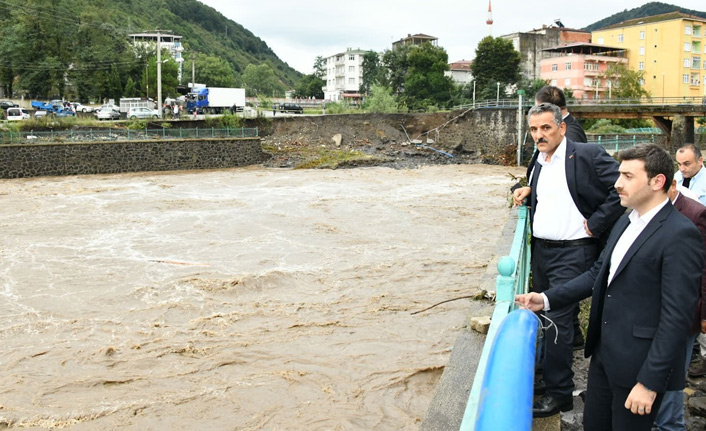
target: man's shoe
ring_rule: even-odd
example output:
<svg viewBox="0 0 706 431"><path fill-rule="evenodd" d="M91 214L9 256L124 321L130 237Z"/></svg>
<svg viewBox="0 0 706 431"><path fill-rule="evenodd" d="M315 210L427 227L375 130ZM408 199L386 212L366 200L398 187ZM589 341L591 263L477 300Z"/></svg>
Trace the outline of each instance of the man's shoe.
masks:
<svg viewBox="0 0 706 431"><path fill-rule="evenodd" d="M555 415L560 412L565 412L573 409L573 397L569 396L560 398L545 394L534 402L533 407L533 417L547 417Z"/></svg>
<svg viewBox="0 0 706 431"><path fill-rule="evenodd" d="M700 377L706 375L706 358L701 358L690 364L688 372L689 377Z"/></svg>

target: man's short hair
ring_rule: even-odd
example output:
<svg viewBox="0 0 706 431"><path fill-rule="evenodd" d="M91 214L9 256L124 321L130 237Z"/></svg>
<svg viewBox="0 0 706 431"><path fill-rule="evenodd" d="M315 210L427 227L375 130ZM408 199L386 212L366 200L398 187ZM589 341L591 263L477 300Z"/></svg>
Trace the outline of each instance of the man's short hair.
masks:
<svg viewBox="0 0 706 431"><path fill-rule="evenodd" d="M620 161L635 160L643 160L648 179L653 178L660 174L664 175L666 179L662 189L667 192L672 183L674 175L674 162L667 151L655 144L640 144L630 148L619 151L619 157Z"/></svg>
<svg viewBox="0 0 706 431"><path fill-rule="evenodd" d="M555 86L550 86L548 85L541 88L537 93L535 97L535 101L542 103L550 103L556 105L561 108L566 108L566 101L564 93L561 89Z"/></svg>
<svg viewBox="0 0 706 431"><path fill-rule="evenodd" d="M685 151L686 150L690 150L694 153L695 157L696 161L697 160L702 157L702 154L700 150L695 144L691 143L686 143L688 144L685 144L676 151L680 153L681 153Z"/></svg>
<svg viewBox="0 0 706 431"><path fill-rule="evenodd" d="M528 122L532 116L542 114L546 112L551 112L554 117L554 122L558 125L556 126L561 126L562 122L563 122L561 110L558 106L550 103L541 103L532 107L528 112L527 116Z"/></svg>

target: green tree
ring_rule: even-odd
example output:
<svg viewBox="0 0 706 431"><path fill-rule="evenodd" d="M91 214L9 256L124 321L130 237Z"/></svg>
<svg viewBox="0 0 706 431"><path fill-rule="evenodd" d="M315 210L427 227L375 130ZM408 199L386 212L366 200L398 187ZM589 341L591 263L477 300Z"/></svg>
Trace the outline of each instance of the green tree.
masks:
<svg viewBox="0 0 706 431"><path fill-rule="evenodd" d="M254 96L264 95L270 97L276 94L282 94L282 88L277 81L273 69L267 64L258 65L250 64L245 69L241 78L249 95Z"/></svg>
<svg viewBox="0 0 706 431"><path fill-rule="evenodd" d="M391 90L385 87L373 84L370 91L370 95L365 100L363 107L367 112L382 113L394 113L398 111L398 105L395 97L391 94Z"/></svg>
<svg viewBox="0 0 706 431"><path fill-rule="evenodd" d="M476 81L477 92L477 99L488 99L495 98L498 87L498 82L501 93L501 97L505 95L505 88L510 85L517 84L520 79L520 71L519 67L521 59L520 53L514 49L512 41L501 38L494 38L488 35L479 43L475 53L475 58L471 66L471 70Z"/></svg>
<svg viewBox="0 0 706 431"><path fill-rule="evenodd" d="M326 60L321 56L317 56L315 59L313 67L314 71L314 75L318 78L323 79L326 75Z"/></svg>
<svg viewBox="0 0 706 431"><path fill-rule="evenodd" d="M373 86L382 84L384 81L384 70L381 65L379 53L372 51L368 51L363 55L362 68L362 77L359 92L363 94L369 94Z"/></svg>
<svg viewBox="0 0 706 431"><path fill-rule="evenodd" d="M608 68L603 76L606 82L611 81L611 97L621 99L637 99L644 96L649 97L650 93L644 89L642 83L644 79L644 71L629 70L625 65L619 64L611 64Z"/></svg>
<svg viewBox="0 0 706 431"><path fill-rule="evenodd" d="M187 63L190 65L193 61L195 72L195 82L206 84L207 87L235 87L237 83L234 68L226 59L200 53L193 53ZM189 82L192 77L189 74Z"/></svg>
<svg viewBox="0 0 706 431"><path fill-rule="evenodd" d="M381 84L391 89L394 95L400 96L404 93L405 83L408 67L408 54L411 48L411 45L404 45L400 47L384 51L382 59L382 66L386 69Z"/></svg>
<svg viewBox="0 0 706 431"><path fill-rule="evenodd" d="M305 75L300 82L295 91L297 97L304 98L308 98L312 97L318 99L323 99L324 95L323 88L325 84L325 81L314 74Z"/></svg>
<svg viewBox="0 0 706 431"><path fill-rule="evenodd" d="M451 78L443 74L449 70L447 53L443 48L435 46L428 42L423 44L414 46L408 53L408 72L405 78L405 95L407 106L413 109L425 109L431 106L444 106L450 101L453 84Z"/></svg>

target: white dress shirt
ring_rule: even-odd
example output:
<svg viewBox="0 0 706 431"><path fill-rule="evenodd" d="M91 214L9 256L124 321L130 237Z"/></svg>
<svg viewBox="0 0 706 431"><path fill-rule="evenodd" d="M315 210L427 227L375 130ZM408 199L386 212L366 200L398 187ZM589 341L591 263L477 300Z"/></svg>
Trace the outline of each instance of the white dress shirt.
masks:
<svg viewBox="0 0 706 431"><path fill-rule="evenodd" d="M537 203L533 220L532 233L534 237L550 240L574 240L588 237L584 227L585 219L572 199L568 186L566 175L566 138L564 138L555 151L548 163L546 159L546 153L540 152L537 159L542 167L537 183L535 192Z"/></svg>

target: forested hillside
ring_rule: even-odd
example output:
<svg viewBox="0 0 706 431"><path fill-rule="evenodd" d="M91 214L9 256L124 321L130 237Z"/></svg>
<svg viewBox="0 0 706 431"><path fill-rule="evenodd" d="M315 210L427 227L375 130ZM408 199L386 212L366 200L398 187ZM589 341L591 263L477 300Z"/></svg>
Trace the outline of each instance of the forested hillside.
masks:
<svg viewBox="0 0 706 431"><path fill-rule="evenodd" d="M594 23L584 28L584 30L592 31L628 20L657 15L678 11L688 14L706 18L706 12L687 9L681 7L659 2L650 2L640 7L618 13L610 16Z"/></svg>
<svg viewBox="0 0 706 431"><path fill-rule="evenodd" d="M152 94L156 86L156 52L137 52L129 43L128 34L161 29L183 37L185 63L183 83L191 81L191 61L195 61L196 81L213 86L240 86L248 64L260 67L272 74L271 90L279 93L296 85L302 75L278 58L266 43L238 24L226 18L212 8L193 0L0 0L0 84L6 95L22 94L31 98L65 97L78 100L99 100L106 97L145 96L148 86ZM167 60L162 67L167 94L179 84L175 80L176 63Z"/></svg>

